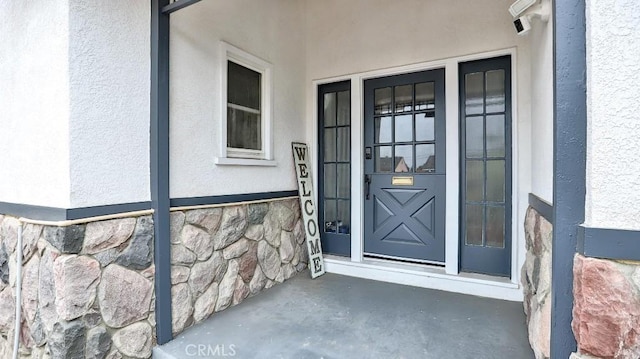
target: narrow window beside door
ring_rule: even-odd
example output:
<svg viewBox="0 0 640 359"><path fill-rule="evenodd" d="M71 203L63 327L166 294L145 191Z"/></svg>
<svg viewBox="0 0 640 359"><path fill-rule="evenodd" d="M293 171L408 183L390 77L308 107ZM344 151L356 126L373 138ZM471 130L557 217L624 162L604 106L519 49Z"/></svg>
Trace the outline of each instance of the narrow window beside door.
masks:
<svg viewBox="0 0 640 359"><path fill-rule="evenodd" d="M322 234L322 247L324 252L341 255L350 255L351 209L351 104L350 84L349 81L319 86L318 95L319 149L319 173L320 223L323 223Z"/></svg>
<svg viewBox="0 0 640 359"><path fill-rule="evenodd" d="M510 277L511 249L511 92L510 56L498 58L464 63L460 65L461 183L461 243L460 264L461 270Z"/></svg>

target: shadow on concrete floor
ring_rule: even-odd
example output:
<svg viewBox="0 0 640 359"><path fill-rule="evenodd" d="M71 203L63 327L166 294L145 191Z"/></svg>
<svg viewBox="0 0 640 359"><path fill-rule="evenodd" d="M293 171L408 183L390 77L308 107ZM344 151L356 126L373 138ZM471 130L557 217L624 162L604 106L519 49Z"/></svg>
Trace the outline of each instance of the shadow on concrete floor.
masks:
<svg viewBox="0 0 640 359"><path fill-rule="evenodd" d="M313 280L304 272L291 279L243 302L239 305L215 314L207 320L186 330L172 341L154 349L154 358L215 358L222 357L247 358L325 358L439 358L473 359L488 358L534 358L528 342L522 303L504 301L329 274Z"/></svg>

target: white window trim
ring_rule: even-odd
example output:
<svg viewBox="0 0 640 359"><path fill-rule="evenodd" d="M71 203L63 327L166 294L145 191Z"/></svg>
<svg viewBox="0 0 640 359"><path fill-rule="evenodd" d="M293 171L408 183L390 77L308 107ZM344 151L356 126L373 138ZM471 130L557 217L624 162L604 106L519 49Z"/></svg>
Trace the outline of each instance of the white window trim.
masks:
<svg viewBox="0 0 640 359"><path fill-rule="evenodd" d="M273 158L272 131L273 94L272 67L270 63L221 40L220 45L220 149L220 156L215 158L215 163L219 165L272 166L277 165ZM232 61L240 65L248 68L261 74L261 135L262 151L240 149L227 147L227 81L228 61Z"/></svg>

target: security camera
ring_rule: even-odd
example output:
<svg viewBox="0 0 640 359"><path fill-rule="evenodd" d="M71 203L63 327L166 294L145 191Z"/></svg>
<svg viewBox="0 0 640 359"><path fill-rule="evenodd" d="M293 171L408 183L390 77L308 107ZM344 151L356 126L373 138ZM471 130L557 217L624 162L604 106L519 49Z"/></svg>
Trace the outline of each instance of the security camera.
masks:
<svg viewBox="0 0 640 359"><path fill-rule="evenodd" d="M520 15L532 6L538 1L536 0L518 0L510 6L509 11L514 18L518 17Z"/></svg>
<svg viewBox="0 0 640 359"><path fill-rule="evenodd" d="M527 16L523 16L518 18L514 21L514 25L518 35L523 35L527 33L531 30L531 25L529 20Z"/></svg>

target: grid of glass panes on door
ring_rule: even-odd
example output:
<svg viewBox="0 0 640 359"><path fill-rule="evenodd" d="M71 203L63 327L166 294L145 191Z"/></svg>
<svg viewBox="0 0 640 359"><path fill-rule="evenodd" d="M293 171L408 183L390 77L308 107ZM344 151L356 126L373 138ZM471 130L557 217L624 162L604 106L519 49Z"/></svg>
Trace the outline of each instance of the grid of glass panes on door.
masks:
<svg viewBox="0 0 640 359"><path fill-rule="evenodd" d="M324 179L323 198L324 216L324 231L328 233L350 234L350 141L350 120L351 114L350 91L345 91L324 93L324 112L323 127L324 149L323 153Z"/></svg>
<svg viewBox="0 0 640 359"><path fill-rule="evenodd" d="M464 162L465 184L464 208L465 218L465 245L503 248L505 244L505 215L506 211L505 174L507 160L505 121L506 117L505 94L505 71L501 69L482 72L469 73L465 75L465 91L464 116L465 146Z"/></svg>
<svg viewBox="0 0 640 359"><path fill-rule="evenodd" d="M435 171L435 99L433 82L420 83L374 89L374 137L375 173L394 172L430 173Z"/></svg>

